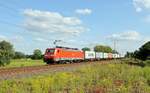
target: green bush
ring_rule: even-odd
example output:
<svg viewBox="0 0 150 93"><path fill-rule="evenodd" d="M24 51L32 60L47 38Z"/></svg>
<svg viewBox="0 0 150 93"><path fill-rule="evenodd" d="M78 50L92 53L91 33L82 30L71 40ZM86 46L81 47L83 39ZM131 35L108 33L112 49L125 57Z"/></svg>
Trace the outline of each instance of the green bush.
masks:
<svg viewBox="0 0 150 93"><path fill-rule="evenodd" d="M26 57L24 53L17 51L16 50L14 57L12 58L17 59L22 59Z"/></svg>
<svg viewBox="0 0 150 93"><path fill-rule="evenodd" d="M41 50L37 49L35 49L31 58L35 60L38 59L42 59L42 54Z"/></svg>
<svg viewBox="0 0 150 93"><path fill-rule="evenodd" d="M0 44L0 66L2 66L6 65L10 63L10 59L13 57L14 53L13 47L9 42L5 41L1 41Z"/></svg>
<svg viewBox="0 0 150 93"><path fill-rule="evenodd" d="M144 62L146 66L150 66L150 60L148 60L144 61Z"/></svg>

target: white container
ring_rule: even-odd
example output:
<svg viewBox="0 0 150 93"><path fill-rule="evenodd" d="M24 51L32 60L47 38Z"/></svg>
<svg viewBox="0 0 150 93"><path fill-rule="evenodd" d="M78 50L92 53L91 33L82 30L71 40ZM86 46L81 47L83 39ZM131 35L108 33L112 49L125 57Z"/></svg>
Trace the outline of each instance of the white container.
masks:
<svg viewBox="0 0 150 93"><path fill-rule="evenodd" d="M122 58L124 58L124 55L119 56Z"/></svg>
<svg viewBox="0 0 150 93"><path fill-rule="evenodd" d="M115 55L113 54L112 53L112 57L115 58Z"/></svg>
<svg viewBox="0 0 150 93"><path fill-rule="evenodd" d="M107 59L108 57L108 53L104 53L104 59Z"/></svg>
<svg viewBox="0 0 150 93"><path fill-rule="evenodd" d="M104 58L103 53L104 52L96 52L96 59L103 59Z"/></svg>
<svg viewBox="0 0 150 93"><path fill-rule="evenodd" d="M118 58L118 54L113 54L113 58Z"/></svg>
<svg viewBox="0 0 150 93"><path fill-rule="evenodd" d="M83 52L85 53L85 59L95 59L95 52L93 51L87 51Z"/></svg>
<svg viewBox="0 0 150 93"><path fill-rule="evenodd" d="M120 56L121 55L117 54L117 58L120 58Z"/></svg>

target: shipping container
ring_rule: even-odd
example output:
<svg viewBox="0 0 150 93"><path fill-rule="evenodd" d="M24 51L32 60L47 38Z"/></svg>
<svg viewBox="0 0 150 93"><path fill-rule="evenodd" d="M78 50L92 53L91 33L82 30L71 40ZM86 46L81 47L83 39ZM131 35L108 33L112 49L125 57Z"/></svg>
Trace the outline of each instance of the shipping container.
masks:
<svg viewBox="0 0 150 93"><path fill-rule="evenodd" d="M104 59L107 59L108 57L108 53L104 53Z"/></svg>
<svg viewBox="0 0 150 93"><path fill-rule="evenodd" d="M117 58L120 58L120 54L117 54Z"/></svg>
<svg viewBox="0 0 150 93"><path fill-rule="evenodd" d="M103 52L96 52L96 59L103 59L104 57L104 56Z"/></svg>
<svg viewBox="0 0 150 93"><path fill-rule="evenodd" d="M86 53L84 55L86 56L84 56L86 60L90 59L94 60L92 59L95 59L95 52L93 51L87 51L83 52Z"/></svg>
<svg viewBox="0 0 150 93"><path fill-rule="evenodd" d="M123 53L122 55L120 55L121 58L125 58L124 57Z"/></svg>
<svg viewBox="0 0 150 93"><path fill-rule="evenodd" d="M113 56L113 58L117 58L117 55L116 54L112 54Z"/></svg>
<svg viewBox="0 0 150 93"><path fill-rule="evenodd" d="M108 58L110 59L114 58L113 57L112 53L108 53Z"/></svg>

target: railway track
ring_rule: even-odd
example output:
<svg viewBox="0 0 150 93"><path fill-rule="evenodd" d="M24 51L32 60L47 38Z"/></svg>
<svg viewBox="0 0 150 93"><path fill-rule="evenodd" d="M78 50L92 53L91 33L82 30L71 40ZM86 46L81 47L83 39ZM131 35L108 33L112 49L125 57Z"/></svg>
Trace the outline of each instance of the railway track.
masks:
<svg viewBox="0 0 150 93"><path fill-rule="evenodd" d="M95 62L83 62L81 63L65 64L59 64L51 65L35 66L23 67L7 68L1 68L0 71L0 80L10 79L17 78L30 77L34 75L39 75L47 73L51 73L63 71L71 71L76 69L84 65L90 64L93 63L97 63ZM99 63L104 64L102 63L106 64L104 63L109 63L109 61L100 61Z"/></svg>

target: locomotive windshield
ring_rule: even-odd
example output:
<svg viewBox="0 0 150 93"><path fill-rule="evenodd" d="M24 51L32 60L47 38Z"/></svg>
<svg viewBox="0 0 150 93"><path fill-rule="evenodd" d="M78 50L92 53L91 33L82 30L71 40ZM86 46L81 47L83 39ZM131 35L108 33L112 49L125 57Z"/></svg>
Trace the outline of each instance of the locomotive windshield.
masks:
<svg viewBox="0 0 150 93"><path fill-rule="evenodd" d="M49 49L45 52L53 54L55 51L55 49Z"/></svg>

